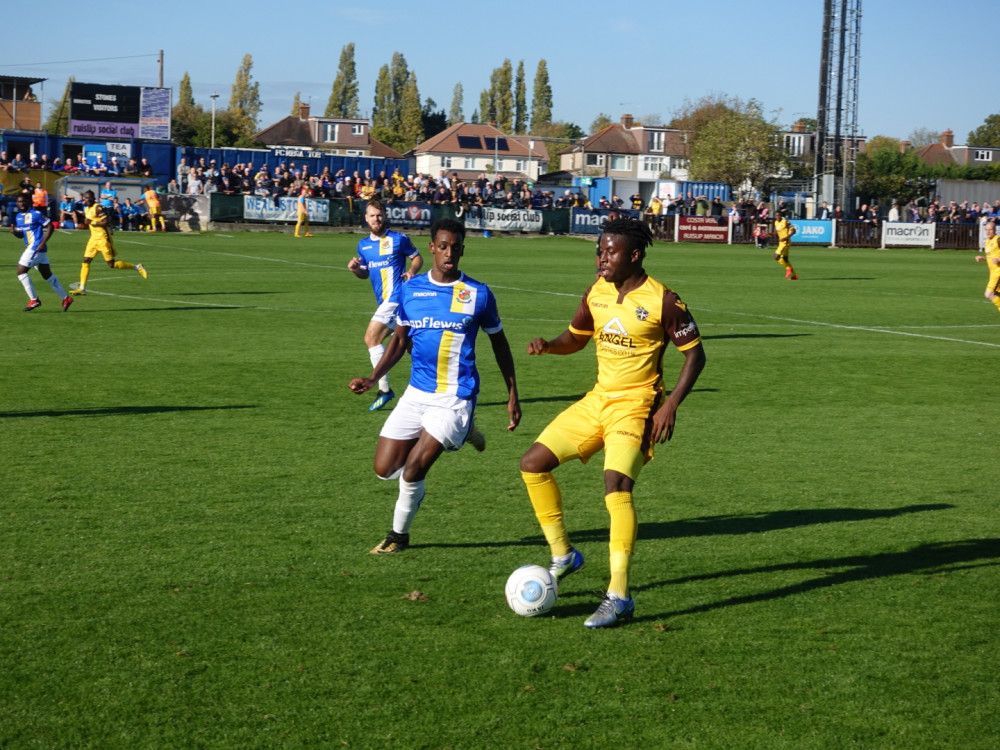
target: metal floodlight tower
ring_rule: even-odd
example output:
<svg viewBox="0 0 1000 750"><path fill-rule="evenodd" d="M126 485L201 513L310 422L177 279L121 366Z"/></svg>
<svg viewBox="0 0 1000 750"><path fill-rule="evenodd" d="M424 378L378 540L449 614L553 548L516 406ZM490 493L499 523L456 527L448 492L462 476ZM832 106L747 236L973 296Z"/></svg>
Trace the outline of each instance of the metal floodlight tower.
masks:
<svg viewBox="0 0 1000 750"><path fill-rule="evenodd" d="M855 193L858 128L857 114L860 61L860 42L861 0L824 0L824 10L815 152L815 189L817 200L842 205L847 212L851 211Z"/></svg>

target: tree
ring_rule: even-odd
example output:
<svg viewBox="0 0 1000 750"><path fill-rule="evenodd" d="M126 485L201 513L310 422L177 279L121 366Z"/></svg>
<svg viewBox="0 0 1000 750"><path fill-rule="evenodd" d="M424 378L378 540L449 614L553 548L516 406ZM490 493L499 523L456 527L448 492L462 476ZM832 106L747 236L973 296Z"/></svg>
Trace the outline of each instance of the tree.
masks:
<svg viewBox="0 0 1000 750"><path fill-rule="evenodd" d="M391 146L403 154L424 140L423 113L421 108L416 73L410 72L401 96L400 113L400 127L398 136L394 142L389 142Z"/></svg>
<svg viewBox="0 0 1000 750"><path fill-rule="evenodd" d="M298 117L300 113L301 99L300 92L296 92L294 96L290 115Z"/></svg>
<svg viewBox="0 0 1000 750"><path fill-rule="evenodd" d="M995 148L1000 147L1000 114L993 114L986 117L983 125L968 134L967 145L981 147L990 147Z"/></svg>
<svg viewBox="0 0 1000 750"><path fill-rule="evenodd" d="M780 129L777 123L765 119L759 102L753 99L745 102L736 97L710 101L708 107L712 113L710 117L704 117L702 112L694 111L689 112L690 121L698 124L690 136L690 171L692 179L700 181L721 182L736 190L746 182L752 191L761 188L767 179L778 174L788 167L788 157L780 138Z"/></svg>
<svg viewBox="0 0 1000 750"><path fill-rule="evenodd" d="M601 112L590 125L590 133L596 133L603 129L609 125L613 124L613 120L605 113Z"/></svg>
<svg viewBox="0 0 1000 750"><path fill-rule="evenodd" d="M511 133L513 126L514 105L512 89L512 66L509 58L504 60L501 66L494 70L491 76L491 94L492 102L496 112L495 117L498 129L505 133Z"/></svg>
<svg viewBox="0 0 1000 750"><path fill-rule="evenodd" d="M177 104L173 107L171 115L171 139L174 144L180 146L192 145L192 139L195 135L198 120L203 112L203 108L195 103L189 74L185 72L179 84Z"/></svg>
<svg viewBox="0 0 1000 750"><path fill-rule="evenodd" d="M452 101L448 116L448 126L463 122L463 87L461 83L457 83L454 88Z"/></svg>
<svg viewBox="0 0 1000 750"><path fill-rule="evenodd" d="M581 128L571 123L560 122L536 123L532 128L532 135L544 140L542 142L547 153L547 161L551 168L559 166L559 152L583 138L585 134Z"/></svg>
<svg viewBox="0 0 1000 750"><path fill-rule="evenodd" d="M232 88L228 110L233 119L234 125L238 135L236 145L246 147L253 147L256 143L253 137L257 130L257 120L262 105L259 90L259 83L252 80L252 70L253 62L252 57L249 53L244 55Z"/></svg>
<svg viewBox="0 0 1000 750"><path fill-rule="evenodd" d="M856 163L857 193L865 203L876 202L886 204L896 201L907 202L927 195L930 189L929 170L912 149L901 151L899 139L883 136L875 136L868 141L864 152L858 155Z"/></svg>
<svg viewBox="0 0 1000 750"><path fill-rule="evenodd" d="M491 90L483 90L480 95L480 99L478 111L481 121L489 123L496 122L496 111Z"/></svg>
<svg viewBox="0 0 1000 750"><path fill-rule="evenodd" d="M378 140L384 142L391 138L394 131L393 120L393 108L391 84L388 65L383 65L380 69L376 82L374 102L372 113L371 135Z"/></svg>
<svg viewBox="0 0 1000 750"><path fill-rule="evenodd" d="M524 63L522 59L518 64L515 81L514 106L515 104L514 133L520 135L527 132L527 128L528 114L526 110L526 93L524 67Z"/></svg>
<svg viewBox="0 0 1000 750"><path fill-rule="evenodd" d="M71 76L68 80L61 100L50 100L51 109L49 115L42 128L52 135L69 135L69 116L70 90L71 86L75 81L75 77Z"/></svg>
<svg viewBox="0 0 1000 750"><path fill-rule="evenodd" d="M338 68L326 109L324 113L325 117L335 117L355 119L360 118L358 87L354 57L355 47L353 42L342 47Z"/></svg>
<svg viewBox="0 0 1000 750"><path fill-rule="evenodd" d="M919 149L932 144L938 143L940 139L940 132L931 130L926 128L918 128L913 131L908 138L912 148Z"/></svg>
<svg viewBox="0 0 1000 750"><path fill-rule="evenodd" d="M534 85L531 116L530 120L531 132L535 132L538 126L550 124L552 116L552 91L548 74L546 61L542 58L538 65L534 81Z"/></svg>
<svg viewBox="0 0 1000 750"><path fill-rule="evenodd" d="M436 102L428 96L422 109L423 136L422 140L429 138L441 132L449 127L448 117L443 109L435 110Z"/></svg>

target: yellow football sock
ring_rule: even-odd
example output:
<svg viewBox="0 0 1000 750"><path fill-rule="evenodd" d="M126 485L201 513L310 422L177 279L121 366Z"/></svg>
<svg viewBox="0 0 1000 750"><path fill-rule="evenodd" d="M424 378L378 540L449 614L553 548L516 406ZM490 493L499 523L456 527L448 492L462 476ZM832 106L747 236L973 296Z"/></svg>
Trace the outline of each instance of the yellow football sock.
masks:
<svg viewBox="0 0 1000 750"><path fill-rule="evenodd" d="M781 257L779 257L777 262L785 268L790 270L792 267L788 260L785 259Z"/></svg>
<svg viewBox="0 0 1000 750"><path fill-rule="evenodd" d="M561 491L551 472L539 473L522 472L522 477L535 513L553 556L561 556L569 554L572 550L563 519Z"/></svg>
<svg viewBox="0 0 1000 750"><path fill-rule="evenodd" d="M116 269L135 269L135 265L124 261L116 260L113 267Z"/></svg>
<svg viewBox="0 0 1000 750"><path fill-rule="evenodd" d="M995 306L997 307L998 311L1000 311L1000 295L994 297L992 301Z"/></svg>
<svg viewBox="0 0 1000 750"><path fill-rule="evenodd" d="M629 572L637 534L637 518L631 492L615 492L605 496L606 506L610 515L610 566L611 578L608 589L628 597L629 587Z"/></svg>
<svg viewBox="0 0 1000 750"><path fill-rule="evenodd" d="M89 279L90 269L90 263L83 263L82 265L80 279L80 288L85 288L88 277Z"/></svg>

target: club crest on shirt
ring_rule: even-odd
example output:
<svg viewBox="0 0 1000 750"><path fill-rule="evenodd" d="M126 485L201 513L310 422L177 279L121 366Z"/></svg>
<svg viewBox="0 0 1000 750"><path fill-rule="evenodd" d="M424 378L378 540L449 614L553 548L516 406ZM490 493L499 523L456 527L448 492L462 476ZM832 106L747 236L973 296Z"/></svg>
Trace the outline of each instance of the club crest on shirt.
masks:
<svg viewBox="0 0 1000 750"><path fill-rule="evenodd" d="M458 302L465 304L469 303L472 299L472 295L469 289L461 289L457 291L456 298Z"/></svg>
<svg viewBox="0 0 1000 750"><path fill-rule="evenodd" d="M645 309L641 306L638 306L635 311L636 318L640 321L645 321L649 315L649 311Z"/></svg>

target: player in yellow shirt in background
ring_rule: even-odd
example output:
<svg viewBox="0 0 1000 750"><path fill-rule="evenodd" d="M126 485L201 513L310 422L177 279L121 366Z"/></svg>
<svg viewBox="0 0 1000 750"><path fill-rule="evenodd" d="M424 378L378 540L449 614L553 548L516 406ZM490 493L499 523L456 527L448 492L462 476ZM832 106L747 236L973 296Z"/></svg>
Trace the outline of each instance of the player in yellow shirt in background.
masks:
<svg viewBox="0 0 1000 750"><path fill-rule="evenodd" d="M297 221L294 232L294 237L312 237L313 235L309 233L308 198L311 192L308 186L303 186L297 199Z"/></svg>
<svg viewBox="0 0 1000 750"><path fill-rule="evenodd" d="M989 277L984 294L1000 311L1000 239L996 236L995 223L990 222L985 225L986 241L984 247L984 254L975 256L975 262L987 262L989 271Z"/></svg>
<svg viewBox="0 0 1000 750"><path fill-rule="evenodd" d="M151 185L143 194L143 200L147 207L149 215L150 227L149 231L153 232L157 231L157 223L159 223L160 231L166 232L165 222L162 213L161 205L159 196Z"/></svg>
<svg viewBox="0 0 1000 750"><path fill-rule="evenodd" d="M777 211L774 228L778 238L778 244L774 256L775 260L786 269L785 278L791 280L797 280L798 278L789 260L789 251L791 243L791 237L796 233L796 229L790 222L783 211Z"/></svg>
<svg viewBox="0 0 1000 750"><path fill-rule="evenodd" d="M598 380L592 391L553 419L522 458L520 467L527 491L552 555L550 571L558 580L584 567L583 555L571 545L564 521L561 491L552 474L557 466L574 458L585 462L604 447L605 503L610 515L610 581L604 601L584 625L590 628L608 627L634 614L634 602L629 593L629 573L638 527L631 491L643 465L653 457L653 445L672 438L677 408L692 389L706 362L697 324L675 292L648 276L642 267L647 248L653 241L649 228L640 221L624 217L606 222L600 241L599 279L587 290L568 329L552 340L536 338L526 347L529 355L576 353L593 337L598 361ZM673 389L666 396L662 376L662 358L669 342L683 354L684 361Z"/></svg>
<svg viewBox="0 0 1000 750"><path fill-rule="evenodd" d="M74 295L85 295L92 260L100 253L104 258L110 269L134 269L145 279L148 275L142 264L132 264L117 259L109 227L109 219L104 210L96 201L95 194L91 189L84 193L84 224L90 231L90 236L85 250L80 279L79 287L69 291Z"/></svg>

